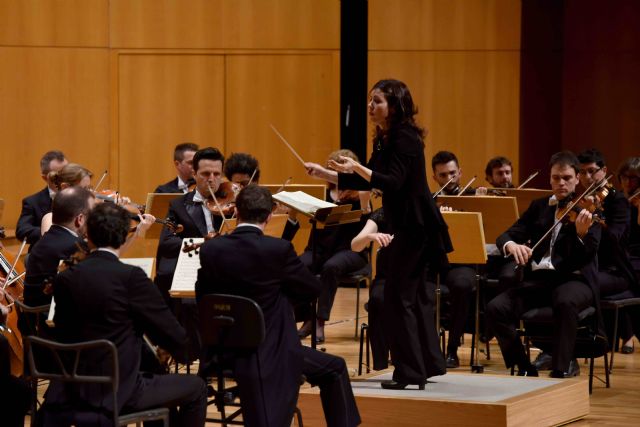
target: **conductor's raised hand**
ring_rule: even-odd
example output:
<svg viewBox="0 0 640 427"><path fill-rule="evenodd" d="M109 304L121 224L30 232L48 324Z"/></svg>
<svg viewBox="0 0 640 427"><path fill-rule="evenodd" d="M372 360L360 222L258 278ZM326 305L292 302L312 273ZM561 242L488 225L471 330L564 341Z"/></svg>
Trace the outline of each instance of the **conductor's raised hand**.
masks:
<svg viewBox="0 0 640 427"><path fill-rule="evenodd" d="M329 160L328 164L330 168L336 171L344 173L354 173L355 169L360 163L349 157L344 156L340 156L340 163L333 160Z"/></svg>
<svg viewBox="0 0 640 427"><path fill-rule="evenodd" d="M321 178L324 176L325 168L319 164L311 162L306 162L305 161L304 166L306 168L307 174L313 177L317 178Z"/></svg>
<svg viewBox="0 0 640 427"><path fill-rule="evenodd" d="M513 255L515 260L518 265L527 265L528 261L532 255L532 249L525 245L517 244L514 242L510 242L505 246L505 251L506 255Z"/></svg>

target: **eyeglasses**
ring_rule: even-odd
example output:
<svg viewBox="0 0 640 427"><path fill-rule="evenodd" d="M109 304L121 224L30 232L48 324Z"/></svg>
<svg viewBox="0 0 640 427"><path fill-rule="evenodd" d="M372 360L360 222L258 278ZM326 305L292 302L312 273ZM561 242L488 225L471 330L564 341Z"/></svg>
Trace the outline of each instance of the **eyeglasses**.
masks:
<svg viewBox="0 0 640 427"><path fill-rule="evenodd" d="M592 176L601 170L603 169L599 167L597 168L582 169L578 170L578 174L583 175L588 175Z"/></svg>

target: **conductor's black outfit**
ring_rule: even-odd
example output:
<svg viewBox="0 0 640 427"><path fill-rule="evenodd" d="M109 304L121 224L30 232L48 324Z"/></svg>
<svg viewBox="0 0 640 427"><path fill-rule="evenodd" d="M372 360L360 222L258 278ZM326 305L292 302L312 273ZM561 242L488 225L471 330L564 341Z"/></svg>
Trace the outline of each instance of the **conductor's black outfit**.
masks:
<svg viewBox="0 0 640 427"><path fill-rule="evenodd" d="M115 254L104 250L97 250L90 254L87 259L59 274L54 281L54 296L56 301L55 332L59 341L72 342L106 339L114 343L118 349L119 371L118 403L121 414L155 407L170 406L180 406L180 413L172 425L189 426L203 426L206 412L206 390L204 382L195 375L157 375L139 372L143 332L154 342L175 356L181 355L186 345L186 333L171 313L158 291L142 269L122 263ZM76 409L85 405L98 415L114 409L111 394L93 386L65 387L62 383L52 382L46 396L45 404L51 425L60 425L55 412L71 402ZM110 361L103 354L85 353L80 361L79 372L109 372ZM103 419L99 418L95 420L85 419L86 425L100 425Z"/></svg>
<svg viewBox="0 0 640 427"><path fill-rule="evenodd" d="M399 383L421 384L429 377L444 374L446 370L443 356L438 347L438 337L434 322L433 303L425 283L425 266L437 269L447 265L446 253L452 249L446 225L432 198L426 179L424 145L418 132L410 125L401 125L390 130L386 138L375 140L373 155L366 166L373 171L370 182L355 174L338 173L338 188L363 190L374 188L383 191L382 202L385 216L394 239L388 247L388 272L385 288L385 306L391 355L395 367L393 380Z"/></svg>
<svg viewBox="0 0 640 427"><path fill-rule="evenodd" d="M208 241L202 246L200 255L201 267L196 285L196 299L211 293L240 295L254 300L263 310L266 330L265 339L256 352L249 355L235 357L235 374L239 387L244 421L251 426L286 426L290 424L297 399L302 373L311 384L320 386L323 407L328 426L355 426L361 422L351 388L344 360L335 356L302 346L297 334L291 301L310 301L318 295L322 284L299 260L290 242L264 235L257 226L240 224L233 233Z"/></svg>
<svg viewBox="0 0 640 427"><path fill-rule="evenodd" d="M554 371L567 372L573 355L578 323L578 314L587 307L595 305L599 312L599 291L597 283L597 253L601 235L601 225L593 224L586 235L581 239L577 236L575 224L558 224L559 231L552 233L533 250L532 261L543 266L543 258L550 256L552 267L526 271L521 284L500 294L489 303L487 309L487 324L497 338L507 367L517 364L522 370L530 365L516 331L521 315L528 310L537 307L551 306L553 310L552 367ZM530 241L535 244L554 223L556 210L555 197L534 200L521 217L506 232L499 236L496 242L499 250L504 251L504 245L510 241L520 244Z"/></svg>

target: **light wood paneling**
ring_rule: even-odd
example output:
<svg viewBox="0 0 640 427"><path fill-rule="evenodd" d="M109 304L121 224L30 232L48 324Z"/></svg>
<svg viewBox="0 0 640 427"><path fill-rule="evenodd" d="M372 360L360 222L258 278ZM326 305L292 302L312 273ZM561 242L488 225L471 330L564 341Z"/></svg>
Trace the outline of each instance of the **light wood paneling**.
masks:
<svg viewBox="0 0 640 427"><path fill-rule="evenodd" d="M108 47L109 0L0 0L0 45L43 46L63 46Z"/></svg>
<svg viewBox="0 0 640 427"><path fill-rule="evenodd" d="M140 0L133 2L127 0L111 0L111 46L116 47L139 48L261 48L335 49L339 47L339 2L334 0L272 0L266 1L244 0Z"/></svg>
<svg viewBox="0 0 640 427"><path fill-rule="evenodd" d="M231 56L227 58L227 91L226 104L227 118L226 131L228 156L233 152L249 152L259 160L261 168L261 181L267 183L284 182L290 175L295 183L319 183L307 176L301 164L271 130L270 124L274 125L302 157L306 161L325 163L328 153L339 148L339 97L337 57L331 54L311 55L247 55Z"/></svg>
<svg viewBox="0 0 640 427"><path fill-rule="evenodd" d="M521 2L512 0L369 0L369 49L376 50L474 50L482 49L493 50L501 49L520 50L520 20Z"/></svg>
<svg viewBox="0 0 640 427"><path fill-rule="evenodd" d="M108 167L109 131L109 59L107 50L95 49L0 48L0 128L2 132L3 154L0 158L0 169L2 176L0 183L0 195L6 202L3 224L10 228L14 228L20 211L22 198L43 188L44 184L40 177L39 160L43 153L52 149L62 149L70 160L83 164L96 173Z"/></svg>
<svg viewBox="0 0 640 427"><path fill-rule="evenodd" d="M164 183L176 176L172 159L174 145L187 141L198 143L201 147L214 146L224 151L224 58L220 55L178 55L157 53L145 55L127 54L119 55L118 77L118 119L117 182L122 193L143 204L148 192L152 192L158 184Z"/></svg>
<svg viewBox="0 0 640 427"><path fill-rule="evenodd" d="M495 155L503 155L511 159L517 172L518 164L519 82L519 52L430 52L372 52L369 56L369 74L370 86L380 78L392 77L404 81L409 87L419 109L418 122L429 131L425 149L430 186L434 188L435 184L431 177L430 159L437 151L444 150L452 151L458 156L463 172L463 181L469 180L473 175L477 175L475 186L484 184L484 169L488 160Z"/></svg>

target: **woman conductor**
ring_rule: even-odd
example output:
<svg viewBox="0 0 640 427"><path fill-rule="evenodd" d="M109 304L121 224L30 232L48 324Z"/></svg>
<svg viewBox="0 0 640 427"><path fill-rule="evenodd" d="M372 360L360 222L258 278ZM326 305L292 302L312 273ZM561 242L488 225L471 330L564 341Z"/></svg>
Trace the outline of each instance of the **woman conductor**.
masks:
<svg viewBox="0 0 640 427"><path fill-rule="evenodd" d="M366 167L347 157L342 158L343 163L332 162L330 166L338 172L334 172L314 163L306 163L307 171L311 176L338 184L338 188L362 190L374 189L382 193L382 204L393 239L388 249L389 272L385 290L385 311L388 328L387 333L394 367L393 380L381 383L384 389L403 389L411 384L423 390L427 377L445 374L445 361L439 349L437 332L434 324L433 305L425 280L425 268L438 269L447 264L446 253L452 250L446 225L431 196L426 179L423 136L424 132L414 121L416 110L410 93L405 83L395 80L381 80L375 84L370 92L369 117L375 127L373 153Z"/></svg>

